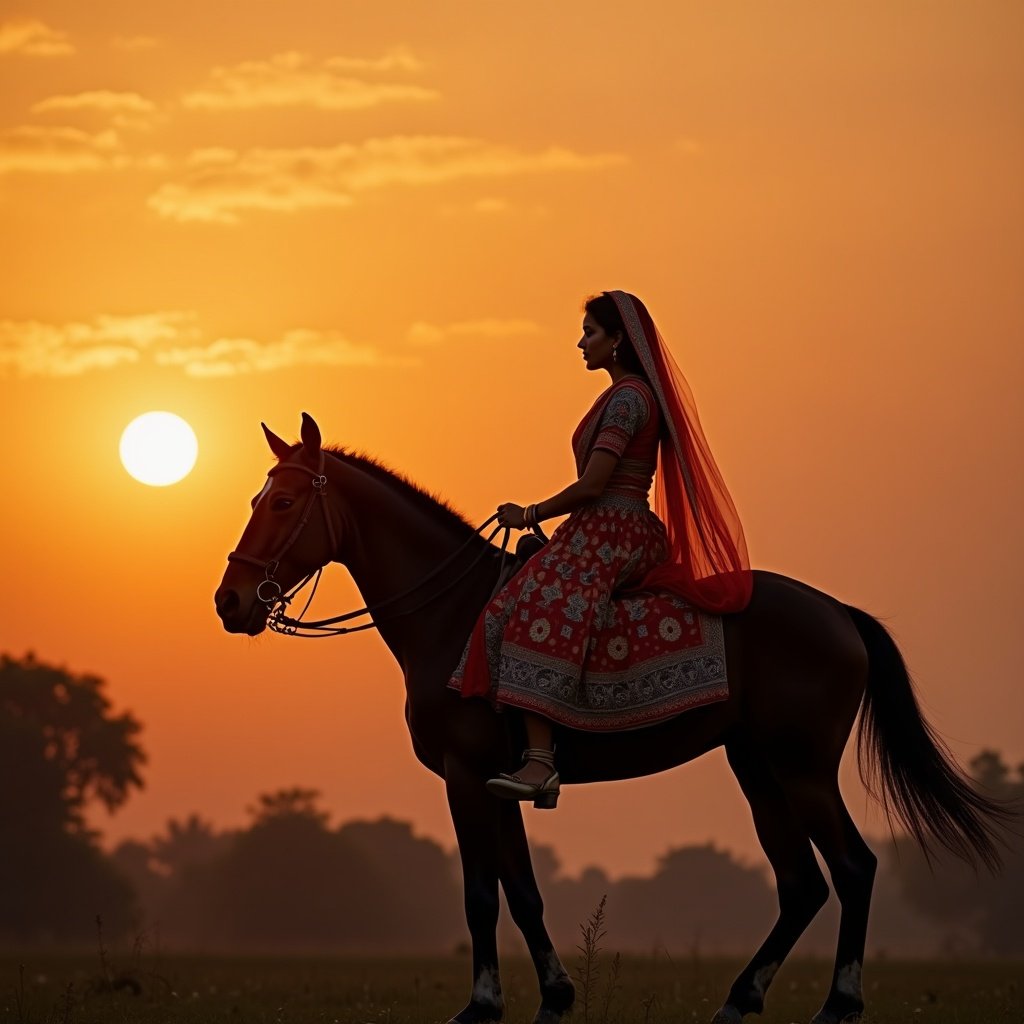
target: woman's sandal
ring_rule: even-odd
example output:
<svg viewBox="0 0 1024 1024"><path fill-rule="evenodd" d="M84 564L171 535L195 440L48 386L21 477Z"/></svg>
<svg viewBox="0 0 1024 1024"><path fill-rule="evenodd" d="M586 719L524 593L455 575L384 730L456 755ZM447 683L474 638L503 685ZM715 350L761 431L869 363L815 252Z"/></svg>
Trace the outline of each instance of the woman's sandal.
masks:
<svg viewBox="0 0 1024 1024"><path fill-rule="evenodd" d="M521 801L532 800L536 809L556 809L560 786L559 773L554 768L554 758L553 751L545 749L527 748L524 752L524 764L531 759L547 766L552 771L543 782L534 784L522 782L517 775L501 773L497 778L489 779L486 784L487 791L499 797Z"/></svg>

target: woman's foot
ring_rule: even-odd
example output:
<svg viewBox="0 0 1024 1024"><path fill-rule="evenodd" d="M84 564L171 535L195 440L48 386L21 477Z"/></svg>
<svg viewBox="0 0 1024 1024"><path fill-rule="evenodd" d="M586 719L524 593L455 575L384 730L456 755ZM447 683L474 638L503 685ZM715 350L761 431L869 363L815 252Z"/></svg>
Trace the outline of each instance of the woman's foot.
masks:
<svg viewBox="0 0 1024 1024"><path fill-rule="evenodd" d="M520 782L531 785L542 785L552 773L553 767L551 763L540 761L533 757L525 758L523 765L510 777Z"/></svg>
<svg viewBox="0 0 1024 1024"><path fill-rule="evenodd" d="M524 753L524 764L515 774L502 774L496 778L488 780L486 785L489 792L494 795L509 799L522 800L533 800L535 808L552 809L557 805L560 783L558 772L554 768L553 753L550 749L528 748Z"/></svg>

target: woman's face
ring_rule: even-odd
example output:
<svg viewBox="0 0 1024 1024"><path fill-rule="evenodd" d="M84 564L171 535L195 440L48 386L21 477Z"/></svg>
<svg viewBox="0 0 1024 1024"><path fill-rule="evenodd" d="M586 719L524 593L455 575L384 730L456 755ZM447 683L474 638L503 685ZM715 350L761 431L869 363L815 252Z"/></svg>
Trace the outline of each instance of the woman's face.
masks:
<svg viewBox="0 0 1024 1024"><path fill-rule="evenodd" d="M613 356L613 350L617 339L608 335L589 312L584 317L582 324L582 335L576 346L582 350L585 365L588 370L610 369L614 363Z"/></svg>

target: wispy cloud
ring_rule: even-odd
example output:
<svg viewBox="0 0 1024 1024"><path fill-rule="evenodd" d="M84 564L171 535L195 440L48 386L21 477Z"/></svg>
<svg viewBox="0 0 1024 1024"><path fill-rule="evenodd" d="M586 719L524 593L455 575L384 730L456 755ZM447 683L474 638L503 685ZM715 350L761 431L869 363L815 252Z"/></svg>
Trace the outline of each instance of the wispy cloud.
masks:
<svg viewBox="0 0 1024 1024"><path fill-rule="evenodd" d="M157 108L153 102L134 92L117 92L105 90L98 90L73 94L52 96L34 104L31 109L34 113L54 111L92 110L108 113L127 112L141 114L153 113Z"/></svg>
<svg viewBox="0 0 1024 1024"><path fill-rule="evenodd" d="M439 93L435 90L412 84L374 81L351 77L354 72L418 71L423 65L407 51L397 51L377 59L334 57L318 62L306 54L290 52L275 55L264 61L251 61L212 70L207 85L183 95L182 102L186 107L210 110L233 110L267 108L304 107L326 110L361 110L393 102L422 102L438 99Z"/></svg>
<svg viewBox="0 0 1024 1024"><path fill-rule="evenodd" d="M43 114L58 112L65 114L83 113L104 115L112 127L128 131L150 131L161 121L166 120L155 103L135 92L118 92L106 90L95 90L80 93L52 96L37 102L31 108L32 113Z"/></svg>
<svg viewBox="0 0 1024 1024"><path fill-rule="evenodd" d="M186 343L198 336L194 314L181 311L160 311L154 313L130 316L100 315L89 322L71 322L63 324L51 324L38 321L0 321L0 373L27 376L75 376L91 370L106 369L140 361L143 351L166 342Z"/></svg>
<svg viewBox="0 0 1024 1024"><path fill-rule="evenodd" d="M411 344L417 346L434 346L450 340L463 339L477 340L486 339L504 339L535 335L542 331L541 326L532 321L517 319L500 319L488 318L479 320L457 322L442 326L420 321L415 322L408 330L406 340Z"/></svg>
<svg viewBox="0 0 1024 1024"><path fill-rule="evenodd" d="M160 216L181 221L238 224L240 211L256 209L286 211L351 205L357 192L392 185L433 185L462 179L504 177L535 173L593 170L625 163L626 157L616 154L580 154L558 145L533 153L476 139L446 136L398 136L321 148L231 150L214 148L194 153L183 181L163 185L148 201Z"/></svg>
<svg viewBox="0 0 1024 1024"><path fill-rule="evenodd" d="M194 377L230 377L303 367L342 368L406 368L422 364L421 354L399 353L356 339L337 329L288 328L276 338L262 341L251 337L223 337L207 342L196 312L173 310L135 315L98 315L91 320L57 324L38 321L0 321L0 375L68 377L92 371L143 363L176 369ZM406 344L420 349L460 340L479 341L533 336L543 332L538 323L523 319L484 318L438 325L419 320L406 332Z"/></svg>
<svg viewBox="0 0 1024 1024"><path fill-rule="evenodd" d="M36 57L57 57L73 54L75 50L66 33L53 29L38 19L18 18L0 23L0 53L13 53Z"/></svg>
<svg viewBox="0 0 1024 1024"><path fill-rule="evenodd" d="M109 129L93 133L69 127L20 126L0 137L0 174L14 172L49 173L71 173L106 170L117 170L129 167L159 169L165 166L165 160L160 155L133 155L126 151L117 132Z"/></svg>
<svg viewBox="0 0 1024 1024"><path fill-rule="evenodd" d="M386 72L393 71L415 72L424 70L427 65L405 48L397 47L378 58L331 57L324 60L324 66L334 71Z"/></svg>
<svg viewBox="0 0 1024 1024"><path fill-rule="evenodd" d="M414 360L391 357L372 346L355 342L339 332L299 328L287 331L276 341L262 342L246 338L223 338L204 346L192 346L168 349L155 353L156 362L162 365L179 366L192 376L230 376L271 371L301 366L366 367L411 365Z"/></svg>

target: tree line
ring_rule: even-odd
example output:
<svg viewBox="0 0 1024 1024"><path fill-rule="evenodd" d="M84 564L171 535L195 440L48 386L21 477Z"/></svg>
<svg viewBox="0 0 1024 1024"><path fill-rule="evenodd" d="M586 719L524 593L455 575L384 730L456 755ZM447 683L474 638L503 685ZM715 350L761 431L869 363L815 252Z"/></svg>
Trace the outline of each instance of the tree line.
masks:
<svg viewBox="0 0 1024 1024"><path fill-rule="evenodd" d="M157 836L123 841L108 855L85 822L84 808L95 800L116 811L143 783L142 725L131 713L113 714L102 679L38 662L33 656L0 659L0 945L73 946L94 941L98 914L109 942L148 934L164 948L205 952L448 952L466 942L457 854L414 832L411 824L387 818L332 825L316 791L296 786L257 796L245 828L222 831L198 814L170 820ZM660 858L652 875L612 879L598 866L568 878L551 847L534 848L534 865L546 906L546 919L556 944L571 950L578 940L579 926L606 895L610 943L622 951L747 952L761 941L776 916L776 892L767 867L744 865L728 851L707 844L671 849ZM870 946L897 956L941 952L1011 956L1024 952L1024 938L1017 925L1024 910L1024 837L1010 834L1003 874L993 878L941 859L930 869L911 839L900 836L883 852L872 913ZM977 785L1008 800L1024 800L1024 765L1011 770L994 751L976 757L970 767ZM832 951L838 919L834 906L819 916L800 949ZM506 919L502 938L513 948L517 938Z"/></svg>

